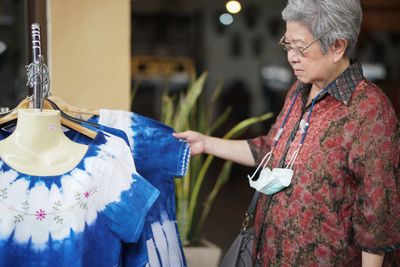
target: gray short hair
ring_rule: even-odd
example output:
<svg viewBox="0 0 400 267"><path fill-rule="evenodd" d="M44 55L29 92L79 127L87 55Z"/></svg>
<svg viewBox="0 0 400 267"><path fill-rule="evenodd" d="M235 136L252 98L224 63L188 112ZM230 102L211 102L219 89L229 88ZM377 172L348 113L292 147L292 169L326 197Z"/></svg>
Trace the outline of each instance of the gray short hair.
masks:
<svg viewBox="0 0 400 267"><path fill-rule="evenodd" d="M310 31L315 39L326 33L328 33L319 40L320 44L324 53L326 53L331 44L333 44L338 38L344 38L348 43L347 48L344 55L352 59L356 47L362 19L362 11L360 3L360 0L288 0L288 4L282 12L282 17L284 21L295 21L305 25Z"/></svg>

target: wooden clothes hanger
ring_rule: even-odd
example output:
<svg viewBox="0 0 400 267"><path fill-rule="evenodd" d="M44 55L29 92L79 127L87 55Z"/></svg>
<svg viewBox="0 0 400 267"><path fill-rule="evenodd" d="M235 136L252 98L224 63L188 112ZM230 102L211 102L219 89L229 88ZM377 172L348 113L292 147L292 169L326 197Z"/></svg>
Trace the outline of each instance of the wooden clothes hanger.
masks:
<svg viewBox="0 0 400 267"><path fill-rule="evenodd" d="M67 127L83 134L93 139L94 139L97 134L97 131L88 128L82 125L82 123L98 128L98 125L96 124L80 120L72 117L63 112L56 104L47 99L44 99L42 106L43 109L58 110L60 111L61 119L61 124ZM32 99L26 98L20 102L17 107L12 110L6 115L0 118L0 126L11 122L17 120L18 114L18 110L22 108L32 108Z"/></svg>
<svg viewBox="0 0 400 267"><path fill-rule="evenodd" d="M97 109L88 109L74 106L69 103L63 99L57 96L49 96L47 99L54 103L62 110L66 113L76 118L82 119L85 120L85 121L94 116L99 116L101 112Z"/></svg>
<svg viewBox="0 0 400 267"><path fill-rule="evenodd" d="M29 97L27 97L18 104L13 110L6 112L0 114L0 125L2 125L14 120L17 119L18 111L18 109L23 108L31 108L30 105L31 102L32 104L32 100L29 99Z"/></svg>
<svg viewBox="0 0 400 267"><path fill-rule="evenodd" d="M95 123L89 122L76 118L70 116L63 111L63 109L59 108L57 104L46 98L43 102L43 106L45 105L51 109L59 110L61 114L61 123L69 128L81 133L93 139L97 136L97 131L86 127L83 124L89 125L98 130L99 126L99 125Z"/></svg>

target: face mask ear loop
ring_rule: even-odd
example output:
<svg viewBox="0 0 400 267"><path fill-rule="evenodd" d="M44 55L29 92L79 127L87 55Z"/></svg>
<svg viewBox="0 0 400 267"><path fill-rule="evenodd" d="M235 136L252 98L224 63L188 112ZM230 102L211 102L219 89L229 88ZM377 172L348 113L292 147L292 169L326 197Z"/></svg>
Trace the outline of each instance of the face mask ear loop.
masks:
<svg viewBox="0 0 400 267"><path fill-rule="evenodd" d="M250 179L253 179L254 177L257 173L261 166L263 167L263 169L266 167L272 155L273 149L265 155L261 162L258 166L254 173L253 173L251 177L248 175L246 176ZM265 159L266 161L264 164Z"/></svg>
<svg viewBox="0 0 400 267"><path fill-rule="evenodd" d="M263 165L263 169L265 169L267 167L268 163L271 158L273 152L273 148L269 153L268 152L262 161L262 163L265 159L266 158L267 158L265 163Z"/></svg>
<svg viewBox="0 0 400 267"><path fill-rule="evenodd" d="M303 135L301 140L299 146L293 154L290 161L289 162L286 167L286 169L292 169L293 167L293 165L297 157L301 147L303 143L308 130L311 114L313 107L317 98L331 86L336 82L332 82L327 86L313 99L308 117L307 122L303 125L305 126L304 129ZM283 129L283 126L282 127Z"/></svg>
<svg viewBox="0 0 400 267"><path fill-rule="evenodd" d="M280 129L278 130L277 135L272 139L275 141L272 148L270 152L266 154L261 162L251 177L248 174L247 177L252 180L262 165L264 170L265 169L272 155L272 153L277 144L278 141L282 134L284 130L284 126L288 117L299 94L300 90L297 90L296 96L295 97L283 122ZM267 160L263 167L263 165L264 160L268 157L269 158Z"/></svg>
<svg viewBox="0 0 400 267"><path fill-rule="evenodd" d="M299 146L293 154L291 158L286 167L286 169L292 169L293 167L293 165L299 153L300 149L302 145L300 144Z"/></svg>

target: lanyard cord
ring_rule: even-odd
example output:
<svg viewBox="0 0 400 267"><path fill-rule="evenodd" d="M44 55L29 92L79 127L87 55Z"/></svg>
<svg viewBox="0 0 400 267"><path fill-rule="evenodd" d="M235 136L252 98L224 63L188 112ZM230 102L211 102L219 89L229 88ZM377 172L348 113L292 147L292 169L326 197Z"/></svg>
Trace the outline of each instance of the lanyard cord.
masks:
<svg viewBox="0 0 400 267"><path fill-rule="evenodd" d="M274 137L275 142L274 142L272 150L276 147L278 141L283 132L284 126L289 115L290 114L296 100L299 94L300 90L297 90L297 92L293 102L292 103L288 112L275 138Z"/></svg>
<svg viewBox="0 0 400 267"><path fill-rule="evenodd" d="M253 179L256 174L261 166L262 166L266 167L270 159L279 139L283 132L288 117L296 101L300 91L298 89L296 95L282 124L277 134L273 139L275 141L272 148L270 152L267 153L261 161L261 163L260 163L255 171L252 176L247 175L249 179ZM327 86L313 99L307 121L301 141L298 148L296 150L292 156L286 168L292 168L293 164L296 159L301 147L303 143L308 130L309 123L313 107L315 103L317 98L324 92L334 84L334 81Z"/></svg>
<svg viewBox="0 0 400 267"><path fill-rule="evenodd" d="M292 158L291 162L289 162L288 166L292 166L303 143L307 132L312 111L314 105L317 98L324 92L333 85L335 81L334 81L327 86L313 99L308 117L306 126L304 130L303 136L298 149L295 151L295 155ZM265 219L272 199L273 195L268 195L267 197L266 204L264 208L264 220L262 220L262 224L259 237L257 243L257 247L256 249L257 253L261 250L260 246L261 242L260 242L262 234L265 231L266 227ZM276 145L283 131L284 126L289 115L296 100L300 90L298 90L294 99L281 127L278 132L277 136L274 138L275 142L272 149L270 153L272 154L272 152Z"/></svg>
<svg viewBox="0 0 400 267"><path fill-rule="evenodd" d="M317 100L319 96L334 84L334 82L333 82L328 85L319 93L318 94L313 100L311 105L310 110L305 127L302 139L301 140L300 145L301 147L303 143L308 130L310 119L312 111L314 105L316 100Z"/></svg>
<svg viewBox="0 0 400 267"><path fill-rule="evenodd" d="M334 82L333 82L327 86L320 92L317 95L312 101L309 114L308 113L307 123L305 123L305 125L303 135L299 145L297 149L296 149L286 167L287 168L292 169L293 167L293 165L299 153L304 141L306 135L308 131L309 124L312 111L314 105L319 96L329 88Z"/></svg>
<svg viewBox="0 0 400 267"><path fill-rule="evenodd" d="M304 131L300 144L301 147L303 143L308 130L309 124L310 119L313 107L315 103L315 102L321 94L331 87L335 82L334 80L333 82L328 85L313 99L312 103L308 117L306 125ZM285 126L288 117L291 112L292 109L294 104L296 101L300 91L298 89L296 95L284 120L282 124L280 129L279 129L278 133L274 139L275 141L272 150L276 146L279 139L282 134L284 129L284 124Z"/></svg>

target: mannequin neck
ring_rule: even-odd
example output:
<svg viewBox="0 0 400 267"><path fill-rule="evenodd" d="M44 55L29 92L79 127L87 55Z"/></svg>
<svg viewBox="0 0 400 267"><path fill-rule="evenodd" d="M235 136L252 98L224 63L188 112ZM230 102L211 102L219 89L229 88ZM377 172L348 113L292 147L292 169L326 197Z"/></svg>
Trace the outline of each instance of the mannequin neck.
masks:
<svg viewBox="0 0 400 267"><path fill-rule="evenodd" d="M56 110L42 110L42 111L35 109L19 109L17 125L12 137L17 144L32 152L39 153L46 151L57 146L66 137L62 131L61 126L60 112Z"/></svg>
<svg viewBox="0 0 400 267"><path fill-rule="evenodd" d="M42 175L46 176L63 174L72 169L79 163L86 153L88 146L76 143L67 138L62 131L61 124L60 112L55 110L28 110L20 109L18 115L17 127L13 133L8 137L0 142L0 155L1 159L14 169L26 174L35 175Z"/></svg>

